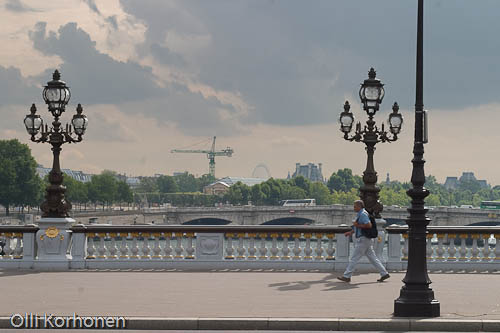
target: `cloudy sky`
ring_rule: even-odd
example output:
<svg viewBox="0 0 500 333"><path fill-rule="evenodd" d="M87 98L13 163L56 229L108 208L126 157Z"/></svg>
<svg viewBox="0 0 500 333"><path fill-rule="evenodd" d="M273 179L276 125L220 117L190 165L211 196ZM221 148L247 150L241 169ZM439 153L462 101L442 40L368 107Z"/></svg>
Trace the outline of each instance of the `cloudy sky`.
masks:
<svg viewBox="0 0 500 333"><path fill-rule="evenodd" d="M16 138L28 144L39 163L49 167L52 159L48 145L29 142L22 121L32 103L36 103L40 113L47 123L50 118L41 96L42 89L56 67L71 88L72 98L62 122L69 121L77 103L81 103L90 122L83 143L63 146L62 167L94 173L109 169L129 175L171 174L180 170L200 175L208 172L208 159L202 154L173 154L169 151L176 148L209 149L211 137L217 135L217 149L234 148L234 156L216 159L216 175L250 177L257 165L264 163L274 177L283 178L295 169L295 163L322 163L325 177L340 168L348 167L360 175L365 167L366 156L363 144L344 141L337 120L345 100L350 100L356 119L365 121L356 92L372 65L385 85L386 95L376 121L385 122L393 102L398 101L405 120L400 141L376 145L375 164L381 180L389 173L392 179L408 181L411 174L415 93L416 1L380 0L295 1L291 0L54 0L44 2L33 0L0 0L0 139ZM459 176L464 171L473 171L479 179L486 179L493 185L500 184L498 144L500 140L500 67L499 62L500 1L450 1L428 0L425 7L424 70L424 104L430 115L429 143L426 147L426 174L435 175L442 183L447 176Z"/></svg>

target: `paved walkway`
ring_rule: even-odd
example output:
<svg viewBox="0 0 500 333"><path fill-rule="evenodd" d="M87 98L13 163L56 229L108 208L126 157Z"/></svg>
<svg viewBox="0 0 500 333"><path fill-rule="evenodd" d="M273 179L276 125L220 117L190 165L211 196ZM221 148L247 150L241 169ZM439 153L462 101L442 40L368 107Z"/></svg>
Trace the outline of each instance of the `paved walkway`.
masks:
<svg viewBox="0 0 500 333"><path fill-rule="evenodd" d="M0 271L1 294L0 317L7 317L17 313L53 313L59 315L98 315L169 318L337 318L392 319L394 299L398 298L404 273L391 273L391 278L383 283L377 283L378 273L354 275L350 284L336 280L337 273L256 271L249 272L231 271L203 272L155 271L86 271L64 272ZM441 304L441 319L500 320L500 273L430 273L436 298Z"/></svg>

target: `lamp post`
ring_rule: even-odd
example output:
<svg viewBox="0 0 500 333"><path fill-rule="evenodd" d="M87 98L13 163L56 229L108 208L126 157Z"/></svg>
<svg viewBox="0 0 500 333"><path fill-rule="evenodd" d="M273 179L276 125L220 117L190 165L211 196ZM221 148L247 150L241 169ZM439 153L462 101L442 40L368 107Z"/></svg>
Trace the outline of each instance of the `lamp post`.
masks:
<svg viewBox="0 0 500 333"><path fill-rule="evenodd" d="M429 286L431 282L427 274L426 247L427 226L431 220L425 215L429 209L425 209L425 198L429 195L429 191L424 187L425 181L424 162L424 145L427 141L425 125L425 113L423 107L423 0L418 0L417 36L416 89L414 146L413 151L414 157L412 161L413 167L411 179L413 187L406 192L411 198L411 206L408 210L410 215L407 220L408 228L408 260L407 271L403 281L405 285L400 289L400 297L394 301L394 317L440 317L440 304L434 297L434 292Z"/></svg>
<svg viewBox="0 0 500 333"><path fill-rule="evenodd" d="M380 131L377 127L373 118L378 110L385 93L382 83L377 79L375 70L371 68L368 74L368 78L362 83L359 91L359 95L364 109L368 116L368 120L363 128L360 122L357 122L354 134L350 138L349 134L354 123L354 117L350 109L350 105L348 101L345 102L343 111L340 116L341 131L344 133L344 139L350 141L362 142L366 145L367 157L367 164L363 176L364 185L360 189L360 197L365 204L365 209L377 218L380 218L380 213L383 209L383 205L378 201L380 189L377 185L377 174L374 167L373 157L375 149L375 145L380 142L392 142L397 140L400 132L403 121L403 117L399 112L399 105L395 102L392 108L393 112L389 116L388 122L391 135L385 130L383 122Z"/></svg>
<svg viewBox="0 0 500 333"><path fill-rule="evenodd" d="M53 80L48 82L44 88L42 96L48 108L54 119L50 128L45 124L40 116L36 114L37 109L34 103L31 107L31 113L25 117L24 122L27 131L31 136L31 140L37 143L42 142L47 142L52 145L53 157L53 165L48 177L50 183L46 190L45 201L41 204L42 218L64 218L69 217L69 212L71 209L71 203L66 200L64 195L66 188L62 185L63 179L63 175L61 171L59 159L62 144L67 143L74 143L82 141L88 122L87 118L83 113L83 109L80 103L76 109L76 113L73 117L70 124L66 124L64 130L59 119L70 99L71 94L68 86L61 80L59 71L55 70L53 74Z"/></svg>

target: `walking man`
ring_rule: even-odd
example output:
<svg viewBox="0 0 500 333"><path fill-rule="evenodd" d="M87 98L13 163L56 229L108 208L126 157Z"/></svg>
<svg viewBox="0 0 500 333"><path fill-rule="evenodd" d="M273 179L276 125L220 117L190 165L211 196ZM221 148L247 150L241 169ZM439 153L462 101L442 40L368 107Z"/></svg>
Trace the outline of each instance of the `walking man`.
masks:
<svg viewBox="0 0 500 333"><path fill-rule="evenodd" d="M385 268L377 257L372 246L372 239L364 236L361 229L368 229L372 227L368 213L364 208L364 204L362 200L358 200L354 202L354 211L358 213L355 220L353 223L353 230L345 233L345 236L348 237L355 233L356 238L354 252L346 269L343 275L336 278L345 282L350 282L353 273L358 262L365 254L369 260L379 271L381 277L376 281L381 282L389 278L390 276Z"/></svg>

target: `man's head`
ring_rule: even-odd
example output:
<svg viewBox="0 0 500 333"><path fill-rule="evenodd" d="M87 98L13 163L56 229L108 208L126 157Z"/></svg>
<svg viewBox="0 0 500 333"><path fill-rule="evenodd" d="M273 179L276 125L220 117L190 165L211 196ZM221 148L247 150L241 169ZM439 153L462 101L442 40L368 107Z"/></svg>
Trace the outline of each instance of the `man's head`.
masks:
<svg viewBox="0 0 500 333"><path fill-rule="evenodd" d="M359 212L360 210L364 208L364 202L361 200L356 200L354 203L354 210L355 212Z"/></svg>

